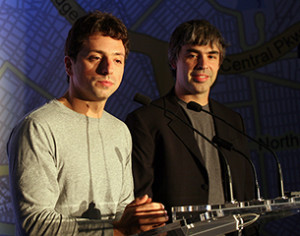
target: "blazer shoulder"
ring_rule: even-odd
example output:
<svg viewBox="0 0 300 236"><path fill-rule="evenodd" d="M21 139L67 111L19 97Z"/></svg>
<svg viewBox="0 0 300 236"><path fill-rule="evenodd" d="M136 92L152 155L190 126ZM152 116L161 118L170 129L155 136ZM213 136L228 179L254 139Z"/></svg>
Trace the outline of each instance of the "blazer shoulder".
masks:
<svg viewBox="0 0 300 236"><path fill-rule="evenodd" d="M210 107L211 111L217 115L217 114L221 116L227 115L234 116L240 116L240 114L229 107L213 99L210 99Z"/></svg>
<svg viewBox="0 0 300 236"><path fill-rule="evenodd" d="M169 103L168 100L169 99L165 96L163 97L161 97L154 100L148 105L146 106L142 106L134 110L128 114L128 116L135 115L143 115L150 114L148 115L160 113L164 111L165 110L167 105L165 104Z"/></svg>

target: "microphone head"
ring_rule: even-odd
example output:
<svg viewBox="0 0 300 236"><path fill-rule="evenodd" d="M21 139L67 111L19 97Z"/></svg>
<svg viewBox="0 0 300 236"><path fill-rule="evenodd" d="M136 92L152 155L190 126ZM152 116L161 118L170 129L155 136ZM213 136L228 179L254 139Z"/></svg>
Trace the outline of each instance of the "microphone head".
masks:
<svg viewBox="0 0 300 236"><path fill-rule="evenodd" d="M138 93L136 93L133 100L143 105L148 106L151 102L152 101L151 98L148 97L142 94Z"/></svg>
<svg viewBox="0 0 300 236"><path fill-rule="evenodd" d="M202 106L199 104L193 101L192 101L188 103L187 106L188 109L198 112L201 112L202 110Z"/></svg>
<svg viewBox="0 0 300 236"><path fill-rule="evenodd" d="M233 148L233 144L217 136L214 136L212 140L215 143L219 146L224 148L228 150L232 150Z"/></svg>

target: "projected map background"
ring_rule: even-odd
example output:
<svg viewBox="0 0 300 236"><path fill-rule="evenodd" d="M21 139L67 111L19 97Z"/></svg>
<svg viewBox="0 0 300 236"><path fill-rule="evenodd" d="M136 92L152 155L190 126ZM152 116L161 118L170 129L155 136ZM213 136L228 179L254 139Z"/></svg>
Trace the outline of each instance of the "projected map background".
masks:
<svg viewBox="0 0 300 236"><path fill-rule="evenodd" d="M230 45L227 52L228 56L224 63L216 84L212 91L212 96L242 114L249 135L266 143L276 152L282 164L286 192L296 192L300 190L300 128L299 124L300 116L300 48L300 0L257 0L253 1L223 0L172 0L95 0L91 1L77 0L49 0L41 1L19 0L0 0L0 235L14 235L14 219L9 191L6 143L11 130L19 119L27 113L52 98L61 96L67 88L63 62L63 48L67 33L75 19L88 11L96 9L112 13L121 18L130 31L131 51L126 65L124 79L117 93L111 97L105 109L123 120L128 113L139 106L132 100L135 93L140 92L154 99L166 93L174 84L168 68L166 58L167 43L171 33L180 22L195 18L205 18L218 27ZM265 199L278 197L277 172L273 157L267 152L251 142L252 157L258 171L262 194ZM299 231L299 224L300 214L266 224L262 232L265 235L296 235Z"/></svg>

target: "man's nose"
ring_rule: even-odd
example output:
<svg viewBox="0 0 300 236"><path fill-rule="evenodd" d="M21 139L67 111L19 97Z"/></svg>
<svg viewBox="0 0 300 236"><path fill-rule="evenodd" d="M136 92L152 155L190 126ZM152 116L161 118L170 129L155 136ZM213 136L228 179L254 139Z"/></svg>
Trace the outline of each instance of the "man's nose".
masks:
<svg viewBox="0 0 300 236"><path fill-rule="evenodd" d="M97 69L97 73L106 75L108 74L112 74L113 72L113 61L111 59L107 58L104 57L99 64L98 68Z"/></svg>
<svg viewBox="0 0 300 236"><path fill-rule="evenodd" d="M206 59L201 56L199 57L198 58L196 68L196 69L201 70L202 69L206 69L207 67L207 63Z"/></svg>

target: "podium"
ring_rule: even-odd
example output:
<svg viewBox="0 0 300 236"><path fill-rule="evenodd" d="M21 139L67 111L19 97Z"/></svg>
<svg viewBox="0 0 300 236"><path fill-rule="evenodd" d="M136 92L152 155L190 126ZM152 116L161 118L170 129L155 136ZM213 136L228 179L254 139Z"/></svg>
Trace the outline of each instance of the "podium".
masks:
<svg viewBox="0 0 300 236"><path fill-rule="evenodd" d="M178 206L172 207L172 223L168 224L165 226L137 234L142 236L159 235L175 235L182 236L187 235L214 236L220 234L225 234L236 231L239 231L250 225L260 219L277 219L293 215L300 212L300 196L294 196L296 197L274 199L270 200L258 200L246 202L242 202L230 203L222 205L204 205Z"/></svg>

